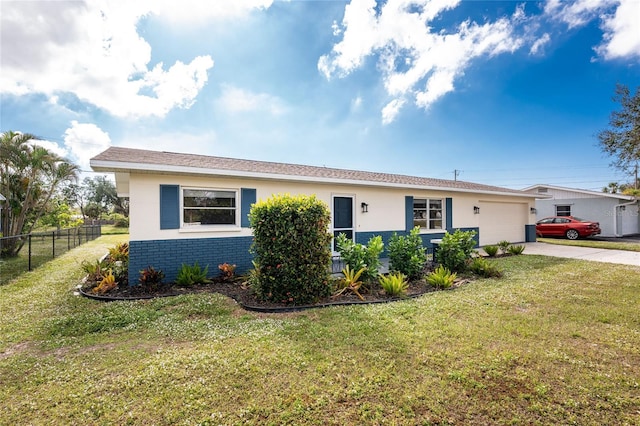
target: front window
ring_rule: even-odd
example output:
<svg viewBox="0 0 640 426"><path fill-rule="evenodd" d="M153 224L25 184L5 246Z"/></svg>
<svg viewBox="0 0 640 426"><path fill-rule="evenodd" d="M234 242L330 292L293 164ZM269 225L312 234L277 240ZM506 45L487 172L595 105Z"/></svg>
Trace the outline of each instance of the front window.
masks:
<svg viewBox="0 0 640 426"><path fill-rule="evenodd" d="M183 222L184 226L206 225L237 225L237 192L230 190L196 189L183 189Z"/></svg>
<svg viewBox="0 0 640 426"><path fill-rule="evenodd" d="M414 199L413 207L414 227L417 226L423 229L435 230L436 229L443 229L443 201L440 199Z"/></svg>
<svg viewBox="0 0 640 426"><path fill-rule="evenodd" d="M571 206L569 205L557 205L556 208L556 216L571 216Z"/></svg>

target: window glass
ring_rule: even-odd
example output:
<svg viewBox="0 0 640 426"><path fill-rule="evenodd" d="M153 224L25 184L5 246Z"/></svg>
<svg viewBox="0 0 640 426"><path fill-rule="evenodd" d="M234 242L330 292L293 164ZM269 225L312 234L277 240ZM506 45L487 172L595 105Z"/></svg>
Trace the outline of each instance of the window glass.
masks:
<svg viewBox="0 0 640 426"><path fill-rule="evenodd" d="M236 191L215 190L203 189L183 189L183 223L185 226L204 225L236 225L236 217L237 195Z"/></svg>
<svg viewBox="0 0 640 426"><path fill-rule="evenodd" d="M414 199L413 206L414 227L417 226L423 229L443 229L443 200L439 199Z"/></svg>
<svg viewBox="0 0 640 426"><path fill-rule="evenodd" d="M570 216L571 214L571 206L569 205L557 205L556 208L556 216Z"/></svg>

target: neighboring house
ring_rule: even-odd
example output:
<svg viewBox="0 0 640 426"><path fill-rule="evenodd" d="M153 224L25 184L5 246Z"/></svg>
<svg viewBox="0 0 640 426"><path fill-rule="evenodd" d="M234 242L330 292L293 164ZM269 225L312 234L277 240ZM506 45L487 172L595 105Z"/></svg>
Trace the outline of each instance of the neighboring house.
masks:
<svg viewBox="0 0 640 426"><path fill-rule="evenodd" d="M115 173L117 194L130 197L130 281L137 282L138 272L148 266L163 269L168 280L173 280L182 263L208 265L213 272L220 263L235 263L241 273L252 267L249 249L253 240L247 213L254 202L282 193L315 195L329 206L332 217L331 234L343 232L359 243L366 243L373 235L381 235L386 243L393 233L405 234L415 226L420 226L425 246L432 246L431 241L454 229L475 230L480 245L492 244L502 240L513 242L535 241L535 196L521 191L466 182L358 171L175 153L112 147L90 160L93 171Z"/></svg>
<svg viewBox="0 0 640 426"><path fill-rule="evenodd" d="M548 185L538 184L523 189L523 191L540 197L536 200L536 220L551 216L575 216L587 220L599 222L602 232L599 236L608 237L618 237L640 233L639 209L638 200L633 196L592 191Z"/></svg>

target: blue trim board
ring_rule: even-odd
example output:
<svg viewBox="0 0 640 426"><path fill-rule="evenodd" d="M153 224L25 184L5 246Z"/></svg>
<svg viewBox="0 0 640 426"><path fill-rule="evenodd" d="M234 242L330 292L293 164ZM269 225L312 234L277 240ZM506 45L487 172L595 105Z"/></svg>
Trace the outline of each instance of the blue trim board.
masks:
<svg viewBox="0 0 640 426"><path fill-rule="evenodd" d="M250 226L249 213L251 209L251 205L256 203L256 199L257 197L256 193L256 189L250 188L241 188L241 202L240 200L241 208L241 228L249 228Z"/></svg>
<svg viewBox="0 0 640 426"><path fill-rule="evenodd" d="M180 227L180 191L178 185L160 185L160 229L176 229Z"/></svg>
<svg viewBox="0 0 640 426"><path fill-rule="evenodd" d="M413 204L414 200L413 196L405 196L405 231L408 232L412 230L414 225L413 210Z"/></svg>
<svg viewBox="0 0 640 426"><path fill-rule="evenodd" d="M445 201L445 217L446 215L445 229L449 232L454 232L454 230L452 226L453 224L453 211L452 198L446 198Z"/></svg>

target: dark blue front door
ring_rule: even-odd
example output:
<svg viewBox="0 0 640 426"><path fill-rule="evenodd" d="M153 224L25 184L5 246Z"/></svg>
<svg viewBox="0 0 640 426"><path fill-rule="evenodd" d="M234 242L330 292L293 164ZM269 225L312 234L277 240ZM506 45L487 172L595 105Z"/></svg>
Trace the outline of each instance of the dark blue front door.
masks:
<svg viewBox="0 0 640 426"><path fill-rule="evenodd" d="M340 233L344 233L348 238L353 239L354 228L353 223L353 197L341 196L337 196L333 198L333 228L334 238L338 236Z"/></svg>

